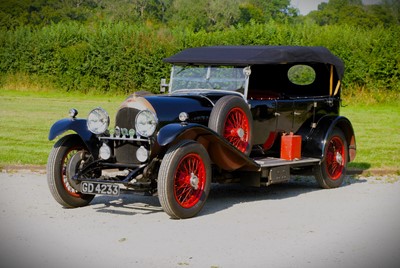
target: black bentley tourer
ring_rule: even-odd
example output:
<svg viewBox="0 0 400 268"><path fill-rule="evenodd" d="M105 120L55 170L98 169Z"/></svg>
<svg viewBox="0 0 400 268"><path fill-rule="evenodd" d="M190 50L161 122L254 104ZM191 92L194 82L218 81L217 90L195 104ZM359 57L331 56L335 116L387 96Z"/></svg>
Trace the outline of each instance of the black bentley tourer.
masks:
<svg viewBox="0 0 400 268"><path fill-rule="evenodd" d="M119 107L113 125L105 110L99 107L92 110L86 119L77 119L77 110L71 109L69 118L57 121L50 129L49 140L53 139L67 131L76 133L62 136L55 144L48 158L47 173L50 190L55 200L65 207L78 207L87 205L97 195L118 195L122 193L137 193L157 195L164 211L174 218L189 218L198 214L206 202L212 182L239 182L246 185L263 186L288 181L292 172L312 172L322 188L335 188L342 184L346 171L347 164L355 158L356 150L355 135L350 121L339 114L341 99L341 82L344 72L344 63L324 47L274 46L217 46L209 47L189 48L164 60L173 65L168 85L163 78L160 89L164 93L155 95L147 92L136 92L129 96Z"/></svg>

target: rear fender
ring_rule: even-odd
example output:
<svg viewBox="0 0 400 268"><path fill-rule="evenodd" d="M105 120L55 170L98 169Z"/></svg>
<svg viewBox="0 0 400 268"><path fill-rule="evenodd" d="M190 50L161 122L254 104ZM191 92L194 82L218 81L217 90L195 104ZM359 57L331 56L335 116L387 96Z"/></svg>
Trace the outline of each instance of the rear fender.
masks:
<svg viewBox="0 0 400 268"><path fill-rule="evenodd" d="M157 138L157 142L159 146L159 151L161 155L172 145L182 140L195 140L204 146L213 162L219 167L224 170L231 171L239 169L246 170L255 171L259 170L259 165L250 158L238 150L222 137L218 134L205 126L198 124L183 124L175 123L167 125L160 129Z"/></svg>
<svg viewBox="0 0 400 268"><path fill-rule="evenodd" d="M348 145L349 162L354 161L356 154L356 143L354 131L351 123L346 117L340 116L325 116L319 120L315 129L308 134L305 138L303 136L303 148L302 152L304 156L315 157L320 158L324 160L325 155L324 155L326 143L328 137L335 127L339 128L344 134Z"/></svg>
<svg viewBox="0 0 400 268"><path fill-rule="evenodd" d="M50 129L48 139L51 140L55 139L58 136L70 130L76 132L80 137L93 155L97 155L95 153L98 143L96 137L93 133L88 130L87 125L87 120L85 119L66 118L58 121L54 123Z"/></svg>

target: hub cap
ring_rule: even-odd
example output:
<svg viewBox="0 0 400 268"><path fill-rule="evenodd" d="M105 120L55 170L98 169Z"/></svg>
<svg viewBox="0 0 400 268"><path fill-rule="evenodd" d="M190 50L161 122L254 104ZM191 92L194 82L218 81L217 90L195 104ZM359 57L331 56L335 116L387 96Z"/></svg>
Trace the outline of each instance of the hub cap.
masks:
<svg viewBox="0 0 400 268"><path fill-rule="evenodd" d="M190 182L191 185L196 191L199 187L199 178L193 173L191 173Z"/></svg>

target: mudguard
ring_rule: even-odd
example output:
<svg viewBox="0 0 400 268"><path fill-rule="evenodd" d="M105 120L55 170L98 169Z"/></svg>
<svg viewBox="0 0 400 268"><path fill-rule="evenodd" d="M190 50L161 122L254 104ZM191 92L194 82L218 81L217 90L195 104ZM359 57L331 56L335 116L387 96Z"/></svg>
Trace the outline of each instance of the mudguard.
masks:
<svg viewBox="0 0 400 268"><path fill-rule="evenodd" d="M50 129L48 139L51 140L55 139L58 136L62 134L67 131L71 130L77 133L81 138L93 155L96 145L96 140L94 134L88 130L87 125L87 119L66 118L58 121L54 123Z"/></svg>
<svg viewBox="0 0 400 268"><path fill-rule="evenodd" d="M340 116L325 116L320 118L315 129L312 129L309 134L305 136L303 134L303 147L302 152L304 156L315 157L319 158L323 161L325 156L324 154L325 150L326 142L330 133L332 132L335 127L339 128L344 134L348 145L348 149L349 161L353 161L356 155L356 144L354 131L351 123L346 117Z"/></svg>
<svg viewBox="0 0 400 268"><path fill-rule="evenodd" d="M260 167L255 161L241 152L228 142L228 141L212 130L200 124L186 124L172 123L174 124L169 124L160 129L157 138L157 142L160 148L165 148L161 151L164 151L173 144L181 140L194 140L200 143L204 146L213 162L222 169L229 171L241 169L242 170L257 171Z"/></svg>

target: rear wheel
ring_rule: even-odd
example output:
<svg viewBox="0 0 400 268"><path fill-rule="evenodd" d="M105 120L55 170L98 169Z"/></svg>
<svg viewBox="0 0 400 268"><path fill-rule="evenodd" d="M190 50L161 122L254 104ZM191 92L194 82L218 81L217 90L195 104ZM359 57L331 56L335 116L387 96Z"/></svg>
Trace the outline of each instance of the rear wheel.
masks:
<svg viewBox="0 0 400 268"><path fill-rule="evenodd" d="M50 153L47 164L47 180L50 191L56 201L63 206L69 208L81 207L87 205L94 197L94 195L85 195L79 192L79 188L77 183L72 178L76 173L78 171L80 160L82 160L82 155L86 153L86 148L79 136L73 134L62 137L61 139L57 141Z"/></svg>
<svg viewBox="0 0 400 268"><path fill-rule="evenodd" d="M252 119L249 107L243 99L237 96L229 95L231 96L225 96L217 101L210 115L209 124L208 123L209 128L213 130L222 136L239 150L247 155L250 154L252 147Z"/></svg>
<svg viewBox="0 0 400 268"><path fill-rule="evenodd" d="M173 218L189 218L198 214L203 207L209 194L211 181L211 163L207 152L202 145L194 141L184 140L173 146L168 150L161 164L158 177L158 194L160 202L165 212Z"/></svg>
<svg viewBox="0 0 400 268"><path fill-rule="evenodd" d="M343 133L339 128L335 128L328 138L325 146L325 150L324 154L325 158L321 165L315 168L315 176L317 181L322 188L335 188L340 186L343 182L346 172L348 160L347 142Z"/></svg>

